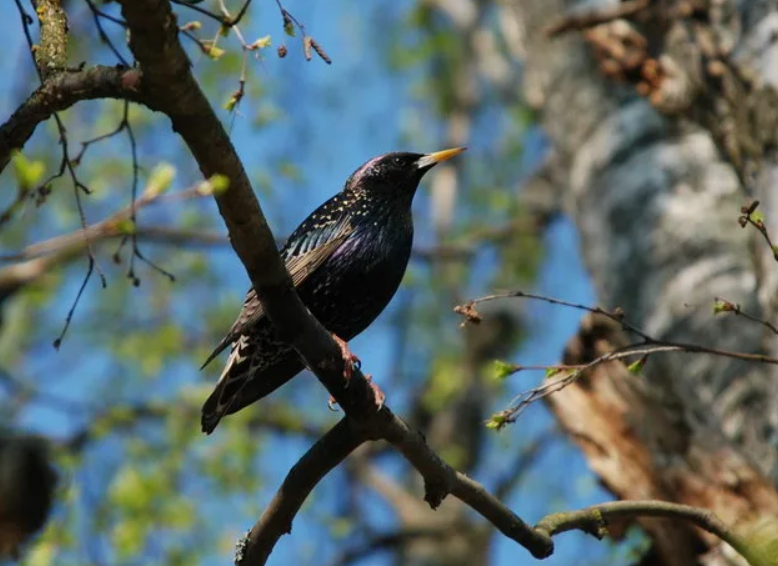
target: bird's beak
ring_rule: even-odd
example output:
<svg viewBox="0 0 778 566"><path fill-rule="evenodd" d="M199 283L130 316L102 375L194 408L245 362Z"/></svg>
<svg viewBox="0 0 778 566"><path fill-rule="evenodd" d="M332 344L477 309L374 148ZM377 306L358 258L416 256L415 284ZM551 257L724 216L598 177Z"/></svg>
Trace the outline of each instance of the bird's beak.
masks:
<svg viewBox="0 0 778 566"><path fill-rule="evenodd" d="M416 161L416 165L418 169L425 169L433 166L441 162L448 160L457 155L465 151L468 148L460 147L440 151L424 155Z"/></svg>

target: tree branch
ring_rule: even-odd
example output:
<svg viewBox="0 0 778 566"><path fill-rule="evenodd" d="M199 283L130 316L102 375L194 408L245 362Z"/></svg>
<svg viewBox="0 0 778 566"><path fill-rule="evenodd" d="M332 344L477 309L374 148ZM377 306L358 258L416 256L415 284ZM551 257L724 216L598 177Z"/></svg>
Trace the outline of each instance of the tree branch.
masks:
<svg viewBox="0 0 778 566"><path fill-rule="evenodd" d="M523 411L531 404L563 389L576 382L589 371L605 363L628 358L641 357L630 367L630 371L639 372L650 355L670 352L711 355L748 362L774 365L778 365L778 357L758 353L734 351L698 344L655 338L626 320L624 311L619 308L610 311L597 307L591 307L541 295L519 291L509 291L479 298L455 307L454 311L466 318L462 325L469 323L478 324L483 320L475 307L479 303L508 298L525 298L576 309L605 318L614 324L620 325L623 330L638 335L642 340L621 345L585 363L547 366L528 366L505 364L500 370L503 378L517 372L532 369L554 370L553 374L541 384L517 395L513 398L508 408L493 415L486 425L491 428L500 429L507 424L514 423ZM714 313L739 310L737 306L717 299L714 305ZM768 323L749 315L750 320L766 324Z"/></svg>
<svg viewBox="0 0 778 566"><path fill-rule="evenodd" d="M56 237L28 246L20 253L0 255L0 262L7 261L30 259L70 249L81 249L85 246L87 241L96 242L100 240L129 234L137 228L133 225L126 225L127 221L131 220L132 214L150 205L174 201L181 201L209 196L215 191L210 181L203 181L196 185L180 191L168 193L161 192L160 188L151 183L146 187L138 199L124 208L114 213L107 218L86 228ZM168 228L150 229L151 234L160 234L171 233ZM210 242L216 235L205 233L204 241ZM179 232L174 230L174 240Z"/></svg>
<svg viewBox="0 0 778 566"><path fill-rule="evenodd" d="M368 386L364 379L357 379L357 387L349 388L350 395L346 397L342 376L343 364L339 348L326 330L310 314L295 293L288 274L277 250L275 241L243 167L227 134L191 72L191 64L178 39L178 28L169 1L151 0L136 1L122 0L122 13L130 30L130 47L142 69L142 88L154 102L155 107L169 116L175 129L185 141L206 179L220 173L229 180L229 189L213 195L229 231L231 242L280 338L294 347L336 398L348 415L354 404L347 397L363 397L368 402Z"/></svg>
<svg viewBox="0 0 778 566"><path fill-rule="evenodd" d="M364 442L369 439L364 430L355 426L354 421L344 418L314 444L290 470L282 485L257 522L244 539L239 543L235 558L235 565L264 564L267 560L280 536L291 532L293 519L312 489L335 467Z"/></svg>
<svg viewBox="0 0 778 566"><path fill-rule="evenodd" d="M66 109L82 100L107 98L122 99L140 102L152 107L149 100L144 97L137 87L141 75L138 70L121 67L97 66L80 71L65 71L49 77L13 114L0 128L0 173L4 170L14 150L20 150L32 135L39 124L58 112Z"/></svg>
<svg viewBox="0 0 778 566"><path fill-rule="evenodd" d="M775 534L778 527L774 522L757 524L746 536L725 524L711 511L687 505L655 500L634 501L609 502L574 511L550 514L540 520L535 528L551 536L572 530L580 530L601 539L607 534L608 521L623 518L654 517L686 520L729 544L745 558L751 566L771 566L775 564Z"/></svg>
<svg viewBox="0 0 778 566"><path fill-rule="evenodd" d="M385 407L366 423L344 418L308 451L291 470L271 503L239 547L235 561L238 566L260 565L265 563L278 539L291 531L291 521L314 486L333 468L364 442L375 438L371 429L377 430L424 476L426 493L425 500L435 509L449 492L486 518L504 534L526 548L537 558L548 557L553 551L553 543L545 533L533 530L508 508L486 491L482 485L451 468L426 444L420 434L412 431Z"/></svg>
<svg viewBox="0 0 778 566"><path fill-rule="evenodd" d="M65 69L67 64L67 54L68 26L66 13L62 5L62 0L33 0L40 25L40 44L36 46L34 53L36 65L40 73L41 80L45 81L48 77Z"/></svg>
<svg viewBox="0 0 778 566"><path fill-rule="evenodd" d="M165 228L137 228L131 224L127 224L133 213L149 205L163 201L182 200L207 196L213 193L213 187L207 180L193 187L170 194L161 194L158 188L150 184L136 201L102 221L80 230L60 236L29 246L19 254L0 255L0 262L11 260L27 260L0 269L0 302L21 289L49 272L53 267L79 257L88 246L109 238L126 237L134 233L136 237L148 236L173 241L181 241L184 236L191 236L194 241L205 243L219 243L224 240L220 235L202 233L194 234L178 231L170 232Z"/></svg>
<svg viewBox="0 0 778 566"><path fill-rule="evenodd" d="M607 534L607 525L608 519L613 519L638 516L682 518L690 521L723 540L727 540L729 536L729 529L712 512L685 505L660 501L617 501L596 505L576 511L554 513L546 516L539 521L535 528L546 532L551 536L572 530L579 530L600 538Z"/></svg>

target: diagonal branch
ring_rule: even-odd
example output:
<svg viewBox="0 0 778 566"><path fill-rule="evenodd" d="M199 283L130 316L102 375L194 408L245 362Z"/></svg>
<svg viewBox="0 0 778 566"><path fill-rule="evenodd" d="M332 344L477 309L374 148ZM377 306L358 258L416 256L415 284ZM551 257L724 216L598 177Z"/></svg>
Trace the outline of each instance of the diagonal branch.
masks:
<svg viewBox="0 0 778 566"><path fill-rule="evenodd" d="M190 63L179 41L176 22L168 0L121 0L122 12L130 30L130 48L141 66L143 89L153 100L156 107L170 117L174 128L184 139L205 177L222 174L230 181L228 190L213 194L229 232L232 245L248 273L255 290L280 339L292 345L353 422L340 424L321 440L334 448L324 453L313 447L313 454L324 454L321 458L305 457L291 472L278 496L284 498L296 478L301 478L295 492L303 498L328 471L368 438L388 440L425 478L426 500L434 509L451 492L498 526L501 531L528 548L537 556L548 556L553 548L550 539L535 532L477 483L456 472L427 446L420 434L414 432L386 406L375 412L373 393L361 372L355 371L346 390L343 376L344 362L339 348L331 336L303 305L296 293L275 245L275 241L234 147L191 72ZM243 564L263 564L278 537L289 530L289 521L303 500L298 498L288 506L276 499L252 530L241 550ZM365 431L357 435L352 431L356 423Z"/></svg>
<svg viewBox="0 0 778 566"><path fill-rule="evenodd" d="M153 103L153 107L165 113L171 119L174 130L180 134L192 153L205 177L221 174L229 181L229 189L213 194L228 230L231 243L249 275L254 288L276 330L279 339L293 346L327 389L336 399L347 415L361 421L371 420L375 412L373 391L361 373L356 371L347 389L343 377L344 364L340 348L327 331L309 312L297 295L277 250L276 243L240 160L226 132L192 74L190 62L178 38L179 31L168 0L121 0L122 13L130 30L130 48L140 64L142 75L140 87ZM401 422L387 410L386 418L378 420L386 427L373 435L389 439L391 435L398 439L402 437ZM439 497L439 493L432 496L433 501Z"/></svg>
<svg viewBox="0 0 778 566"><path fill-rule="evenodd" d="M290 470L282 485L255 525L247 535L238 545L235 558L235 564L264 564L269 557L276 543L281 536L291 532L293 519L312 489L333 469L369 438L364 431L355 426L352 420L344 418L314 444Z"/></svg>

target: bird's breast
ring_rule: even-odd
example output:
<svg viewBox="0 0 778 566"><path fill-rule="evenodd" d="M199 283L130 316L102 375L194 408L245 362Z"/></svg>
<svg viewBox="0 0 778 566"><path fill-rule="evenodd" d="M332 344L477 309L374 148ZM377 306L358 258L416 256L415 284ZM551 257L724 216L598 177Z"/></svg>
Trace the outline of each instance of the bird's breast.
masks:
<svg viewBox="0 0 778 566"><path fill-rule="evenodd" d="M324 326L344 339L349 340L364 330L385 308L398 289L406 269L410 255L413 236L412 223L403 221L370 224L358 223L353 233L298 290L303 301Z"/></svg>

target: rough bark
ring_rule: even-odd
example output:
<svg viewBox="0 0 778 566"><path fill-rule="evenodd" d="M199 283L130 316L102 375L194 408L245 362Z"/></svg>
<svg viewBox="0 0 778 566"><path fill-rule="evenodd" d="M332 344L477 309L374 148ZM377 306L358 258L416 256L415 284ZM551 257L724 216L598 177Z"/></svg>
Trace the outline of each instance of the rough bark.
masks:
<svg viewBox="0 0 778 566"><path fill-rule="evenodd" d="M550 397L548 402L564 430L584 452L593 471L598 475L604 486L624 499L652 499L678 502L713 511L725 524L742 529L761 517L778 517L778 496L771 481L762 474L721 431L707 425L706 419L690 413L689 404L663 394L648 377L632 375L621 362L611 362L596 368L576 384ZM640 523L653 539L653 550L641 562L642 566L677 566L730 564L719 539L687 524L654 519L640 519ZM626 337L616 323L601 317L588 316L584 321L578 335L571 340L565 352L564 363L585 363L627 342ZM618 538L633 521L625 521L610 526L610 534Z"/></svg>
<svg viewBox="0 0 778 566"><path fill-rule="evenodd" d="M722 60L760 86L741 89L734 113L746 108L742 117L721 111L728 104L699 74L701 55L673 59L689 86L686 102L664 107L653 97L654 107L631 86L605 78L580 34L574 33L550 40L544 31L574 5L560 0L504 2L523 32L521 50L525 58L524 96L536 107L553 146L557 193L580 230L582 254L603 307L623 307L630 321L657 338L677 339L748 352L775 353L776 340L769 330L740 318L712 316L713 297L725 297L759 318L774 319L777 264L756 230L742 230L737 223L740 207L751 197L762 201L770 229L776 206L771 187L774 138L771 113L759 114L761 100L770 100L775 71L768 63L776 47L765 39L776 26L765 2L723 3L722 14L713 14L706 23L727 46ZM700 356L668 355L650 358L641 381L614 366L600 368L581 383L551 399L552 408L607 486L621 498L657 497L710 507L732 521L750 514L776 513L776 495L770 478L776 463L775 437L778 420L778 373L775 368ZM692 531L644 522L654 539L655 564L718 563L709 551L713 542ZM571 345L567 355L583 361L602 346L591 324ZM671 35L679 30L671 23L648 40L671 52L686 44ZM721 130L728 120L745 134L729 137ZM614 2L587 2L585 10L614 7ZM686 23L695 35L701 36L696 22ZM747 135L755 144L737 145ZM746 84L736 77L731 84ZM769 126L764 134L760 120Z"/></svg>

